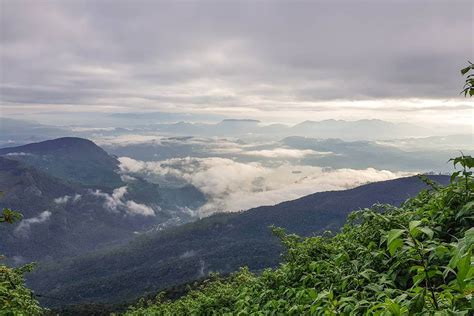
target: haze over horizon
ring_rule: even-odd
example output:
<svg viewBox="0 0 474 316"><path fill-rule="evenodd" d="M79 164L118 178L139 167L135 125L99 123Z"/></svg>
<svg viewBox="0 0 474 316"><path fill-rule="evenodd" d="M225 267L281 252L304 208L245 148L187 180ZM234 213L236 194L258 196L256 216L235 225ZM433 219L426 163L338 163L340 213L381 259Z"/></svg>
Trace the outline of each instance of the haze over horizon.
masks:
<svg viewBox="0 0 474 316"><path fill-rule="evenodd" d="M138 113L157 112L189 114L189 121L204 121L219 118L247 118L293 124L308 120L342 119L346 120L377 119L395 122L408 122L456 132L472 132L474 105L458 94L463 83L459 71L473 54L472 12L469 1L389 1L383 2L332 1L286 3L280 1L251 3L230 1L217 6L214 1L165 3L146 1L91 2L22 1L1 1L0 56L0 116L42 121L47 117L50 123L57 115L57 122L81 120L81 112L86 118L91 113Z"/></svg>

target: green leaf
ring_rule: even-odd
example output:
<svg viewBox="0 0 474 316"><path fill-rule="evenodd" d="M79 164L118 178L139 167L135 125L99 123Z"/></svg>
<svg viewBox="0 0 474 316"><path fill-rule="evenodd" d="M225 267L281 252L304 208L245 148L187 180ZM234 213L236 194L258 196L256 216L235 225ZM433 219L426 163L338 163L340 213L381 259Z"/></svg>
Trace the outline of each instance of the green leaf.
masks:
<svg viewBox="0 0 474 316"><path fill-rule="evenodd" d="M415 232L415 228L416 228L422 224L422 221L417 220L415 221L411 221L409 224L409 228L410 234L413 234L414 230Z"/></svg>
<svg viewBox="0 0 474 316"><path fill-rule="evenodd" d="M418 229L429 237L429 239L432 239L434 234L433 230L429 229L431 228L425 227L420 228Z"/></svg>
<svg viewBox="0 0 474 316"><path fill-rule="evenodd" d="M387 241L388 244L392 243L395 239L399 238L405 231L404 229L393 229L389 231Z"/></svg>
<svg viewBox="0 0 474 316"><path fill-rule="evenodd" d="M468 273L471 268L471 257L469 253L467 253L458 261L457 268L457 273L456 280L461 290L465 289L466 283L465 279L468 274Z"/></svg>
<svg viewBox="0 0 474 316"><path fill-rule="evenodd" d="M456 219L462 218L463 217L474 211L474 201L473 201L466 203L456 215Z"/></svg>
<svg viewBox="0 0 474 316"><path fill-rule="evenodd" d="M389 253L393 256L398 249L402 247L403 243L404 242L400 239L395 239L390 243L388 247Z"/></svg>
<svg viewBox="0 0 474 316"><path fill-rule="evenodd" d="M307 291L310 297L314 300L316 299L318 295L316 291L312 288L308 288Z"/></svg>
<svg viewBox="0 0 474 316"><path fill-rule="evenodd" d="M413 285L415 286L417 285L424 280L425 280L426 276L423 270L423 272L420 271L420 272L416 274L413 278Z"/></svg>
<svg viewBox="0 0 474 316"><path fill-rule="evenodd" d="M470 71L471 67L472 66L467 66L469 67L466 67L462 69L461 70L461 74L464 75L468 72Z"/></svg>
<svg viewBox="0 0 474 316"><path fill-rule="evenodd" d="M393 229L389 231L387 241L387 247L392 257L395 254L396 250L400 248L403 244L403 242L399 237L406 231L402 229Z"/></svg>
<svg viewBox="0 0 474 316"><path fill-rule="evenodd" d="M361 276L367 280L369 281L372 279L370 278L371 274L373 274L377 272L372 269L367 269L363 271L360 273L360 277Z"/></svg>
<svg viewBox="0 0 474 316"><path fill-rule="evenodd" d="M450 180L451 183L454 182L454 181L459 175L461 171L457 171L453 173L452 174Z"/></svg>
<svg viewBox="0 0 474 316"><path fill-rule="evenodd" d="M464 233L464 238L467 245L469 246L474 244L474 227L472 227Z"/></svg>
<svg viewBox="0 0 474 316"><path fill-rule="evenodd" d="M410 307L410 314L422 312L425 302L424 296L424 292L420 292L411 300Z"/></svg>
<svg viewBox="0 0 474 316"><path fill-rule="evenodd" d="M401 309L399 304L395 302L391 301L387 304L388 309L392 314L393 315L397 316L401 315Z"/></svg>
<svg viewBox="0 0 474 316"><path fill-rule="evenodd" d="M0 214L0 222L4 222L12 224L13 223L17 221L22 219L22 214L7 208L4 208L2 214L1 216Z"/></svg>
<svg viewBox="0 0 474 316"><path fill-rule="evenodd" d="M474 157L468 156L464 156L465 166L468 168L474 168ZM471 90L472 92L472 89Z"/></svg>

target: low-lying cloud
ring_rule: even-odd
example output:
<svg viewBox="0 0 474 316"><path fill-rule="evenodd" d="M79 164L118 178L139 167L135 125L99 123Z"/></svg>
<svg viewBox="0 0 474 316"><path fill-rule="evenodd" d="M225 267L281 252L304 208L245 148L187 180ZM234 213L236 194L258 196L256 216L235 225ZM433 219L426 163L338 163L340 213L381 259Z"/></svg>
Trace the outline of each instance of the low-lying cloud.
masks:
<svg viewBox="0 0 474 316"><path fill-rule="evenodd" d="M303 150L298 149L276 148L277 149L261 150L254 150L243 152L244 155L259 157L270 158L303 158L307 156L314 155L329 155L333 153L329 152L320 152L312 150L307 149Z"/></svg>
<svg viewBox="0 0 474 316"><path fill-rule="evenodd" d="M239 211L262 205L272 205L284 201L298 198L313 193L323 191L348 189L364 183L394 179L409 174L369 168L360 170L352 169L334 169L311 166L295 165L286 163L273 167L256 162L246 163L240 163L229 159L213 157L209 158L177 158L161 161L139 161L124 156L119 159L122 173L140 175L158 182L171 178L180 179L197 187L207 196L208 202L197 211L202 217L216 212Z"/></svg>
<svg viewBox="0 0 474 316"><path fill-rule="evenodd" d="M95 137L94 140L99 146L120 147L131 145L142 144L159 144L162 137L154 135L127 134L123 135L117 135L105 137Z"/></svg>
<svg viewBox="0 0 474 316"><path fill-rule="evenodd" d="M132 200L126 200L125 196L127 192L127 186L123 186L115 189L111 194L106 193L99 190L91 191L92 194L96 196L104 199L104 207L109 210L113 212L118 212L123 211L127 214L132 215L155 216L154 210L150 207L146 205L137 203Z"/></svg>
<svg viewBox="0 0 474 316"><path fill-rule="evenodd" d="M10 152L12 153L7 153L6 156L34 156L30 153L20 152Z"/></svg>
<svg viewBox="0 0 474 316"><path fill-rule="evenodd" d="M146 216L155 216L154 210L150 207L143 204L141 204L137 203L132 200L126 202L126 205L128 209L132 214L136 214Z"/></svg>
<svg viewBox="0 0 474 316"><path fill-rule="evenodd" d="M73 196L67 195L59 197L53 200L57 204L66 204L69 202L74 203L78 201L79 201L82 196L80 194L76 194Z"/></svg>
<svg viewBox="0 0 474 316"><path fill-rule="evenodd" d="M146 144L149 148L153 148L156 153L151 155L152 149L148 153L149 157L144 159L159 160L170 158L185 157L189 155L201 157L209 157L238 158L246 160L250 159L263 160L273 159L284 160L293 160L302 159L311 156L324 156L337 154L329 151L319 151L311 149L306 149L288 148L277 141L249 140L243 141L235 138L203 137L165 137L158 135L146 135L133 134L114 137L100 137L94 140L100 145L105 146L113 152L116 151L127 154L127 146L142 145ZM179 156L166 157L167 154L174 154ZM129 154L133 156L131 149Z"/></svg>
<svg viewBox="0 0 474 316"><path fill-rule="evenodd" d="M46 211L41 212L38 216L30 218L24 219L18 225L15 230L15 234L19 235L23 237L27 237L29 233L30 229L32 225L38 224L46 222L50 218L52 214L51 212L46 210Z"/></svg>

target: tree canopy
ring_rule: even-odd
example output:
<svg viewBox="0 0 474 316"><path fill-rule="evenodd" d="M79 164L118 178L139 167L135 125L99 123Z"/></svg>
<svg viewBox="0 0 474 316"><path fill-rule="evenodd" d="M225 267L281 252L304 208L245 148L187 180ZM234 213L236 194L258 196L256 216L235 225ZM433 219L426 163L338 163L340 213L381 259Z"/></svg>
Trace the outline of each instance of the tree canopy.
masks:
<svg viewBox="0 0 474 316"><path fill-rule="evenodd" d="M153 300L143 300L137 305L129 309L127 315L230 315L263 314L324 315L349 314L390 315L418 315L425 314L450 315L467 315L473 310L474 276L473 258L474 232L474 183L471 169L474 168L474 158L467 155L452 159L453 165L461 169L454 172L449 185L444 188L426 178L421 177L431 188L408 200L399 208L389 205L375 205L371 208L354 212L349 217L347 223L339 233L307 238L287 234L281 229L272 229L286 247L285 260L276 270L268 269L257 275L245 268L227 277L212 274L207 281L183 297L173 301L165 299L165 293L161 293Z"/></svg>
<svg viewBox="0 0 474 316"><path fill-rule="evenodd" d="M34 264L28 264L18 268L11 268L5 265L0 264L0 315L41 315L44 310L40 307L38 302L34 297L32 291L25 286L24 277L23 278L24 273L33 271ZM22 215L18 212L4 207L0 216L0 223L7 223L11 224L21 219ZM0 255L0 260L3 259Z"/></svg>

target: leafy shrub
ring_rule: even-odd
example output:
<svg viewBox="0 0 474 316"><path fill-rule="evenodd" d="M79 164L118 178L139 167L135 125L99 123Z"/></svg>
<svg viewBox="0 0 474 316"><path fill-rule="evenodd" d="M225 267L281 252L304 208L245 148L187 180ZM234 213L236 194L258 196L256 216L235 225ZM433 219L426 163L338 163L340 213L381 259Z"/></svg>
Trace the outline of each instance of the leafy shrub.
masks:
<svg viewBox="0 0 474 316"><path fill-rule="evenodd" d="M452 160L455 165L463 168L453 174L450 185L442 187L425 178L421 177L431 188L406 201L400 208L388 205L375 205L371 208L352 213L343 229L335 235L329 233L317 237L301 238L295 235L287 235L282 229L273 228L274 234L278 236L286 248L285 261L276 270L268 269L256 276L245 268L227 277L212 275L206 283L179 299L172 301L165 299L163 292L154 300L141 302L128 310L127 315L244 315L248 314L265 315L288 314L292 315L311 314L317 315L356 314L381 315L468 315L474 308L474 269L473 265L474 231L474 182L471 170L474 166L474 159L469 156L463 156Z"/></svg>
<svg viewBox="0 0 474 316"><path fill-rule="evenodd" d="M34 266L33 264L28 264L18 268L11 268L4 265L0 265L0 315L42 315L43 310L39 305L38 301L33 297L33 293L24 284L23 274L27 272L31 272ZM4 208L0 217L0 223L12 223L23 218L21 214L8 208ZM4 257L0 257L1 260Z"/></svg>
<svg viewBox="0 0 474 316"><path fill-rule="evenodd" d="M469 61L469 66L465 67L466 68L461 69L461 74L464 75L468 74L462 91L460 92L465 96L469 95L471 98L474 94L474 73L472 73L474 70L474 64L470 62Z"/></svg>

